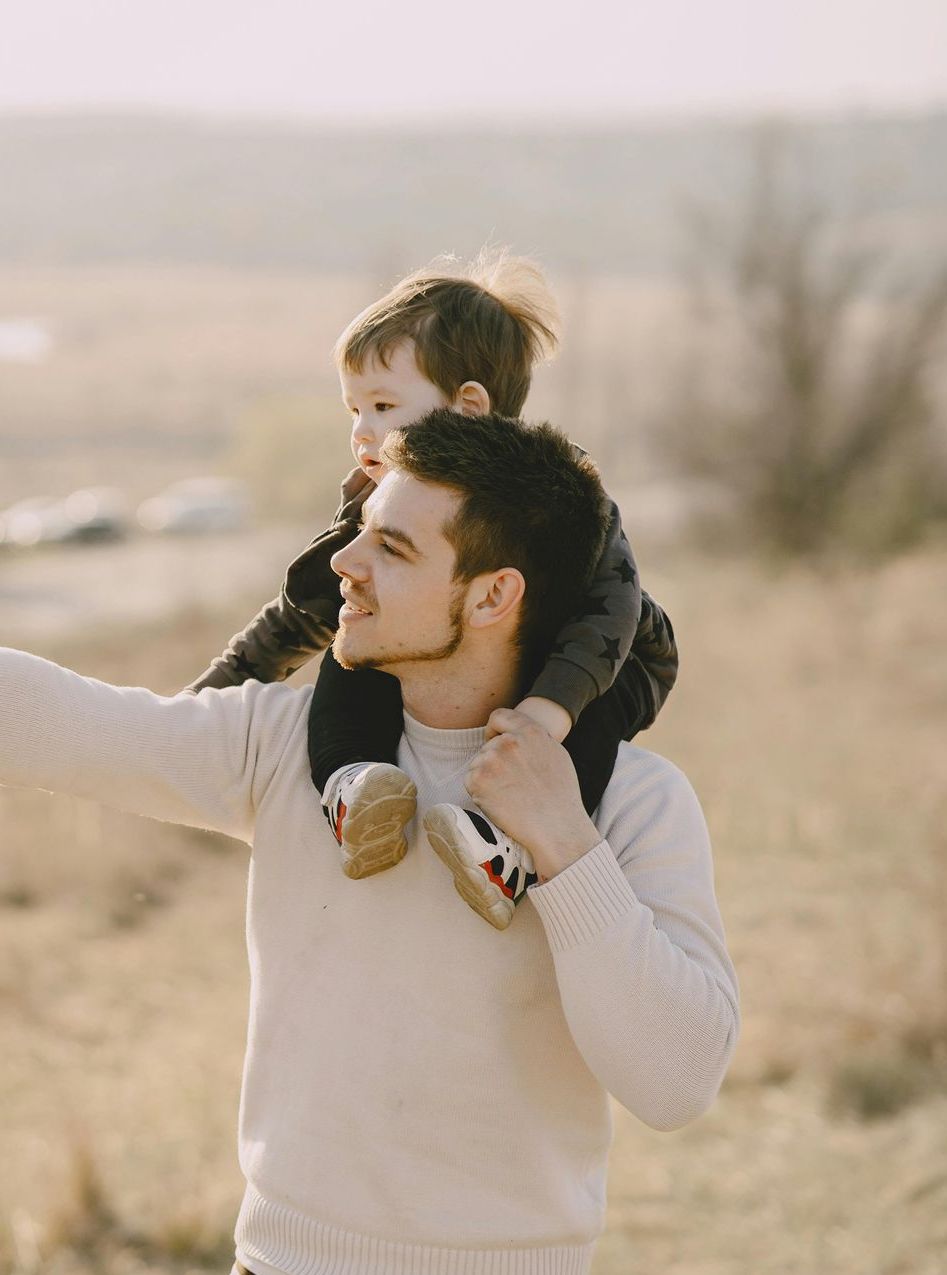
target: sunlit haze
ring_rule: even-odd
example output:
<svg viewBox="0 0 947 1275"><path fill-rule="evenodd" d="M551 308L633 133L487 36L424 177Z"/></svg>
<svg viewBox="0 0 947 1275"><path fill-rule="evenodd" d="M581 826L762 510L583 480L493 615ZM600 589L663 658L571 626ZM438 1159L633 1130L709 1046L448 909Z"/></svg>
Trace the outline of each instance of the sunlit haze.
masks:
<svg viewBox="0 0 947 1275"><path fill-rule="evenodd" d="M947 102L947 7L942 0L832 0L720 0L703 6L691 0L665 0L661 5L591 0L578 8L484 0L470 8L424 0L329 5L297 0L244 3L227 0L33 0L6 9L0 55L0 110L132 108L319 117L336 122L410 118L440 124L449 116L468 118L663 115L791 110L912 109Z"/></svg>

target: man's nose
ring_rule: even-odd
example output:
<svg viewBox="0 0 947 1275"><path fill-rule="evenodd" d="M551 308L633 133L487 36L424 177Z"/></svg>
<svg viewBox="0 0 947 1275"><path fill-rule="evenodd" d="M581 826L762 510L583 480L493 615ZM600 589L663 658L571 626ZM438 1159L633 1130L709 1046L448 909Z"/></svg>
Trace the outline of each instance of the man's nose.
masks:
<svg viewBox="0 0 947 1275"><path fill-rule="evenodd" d="M365 578L365 570L361 555L358 549L363 533L360 534L330 557L330 569L337 575L355 580Z"/></svg>

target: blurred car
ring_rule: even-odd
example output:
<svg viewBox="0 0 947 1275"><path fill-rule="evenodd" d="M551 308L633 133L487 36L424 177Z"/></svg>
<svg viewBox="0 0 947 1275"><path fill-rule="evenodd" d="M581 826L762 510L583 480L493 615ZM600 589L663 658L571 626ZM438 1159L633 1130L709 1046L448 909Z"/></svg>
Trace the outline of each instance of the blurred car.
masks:
<svg viewBox="0 0 947 1275"><path fill-rule="evenodd" d="M178 481L157 495L143 502L137 509L137 522L146 531L165 534L196 534L237 531L246 527L249 520L249 498L246 485L236 480L216 477L201 477Z"/></svg>
<svg viewBox="0 0 947 1275"><path fill-rule="evenodd" d="M16 503L0 515L0 544L16 548L31 548L46 544L95 543L122 539L129 531L129 513L126 501L120 492L111 488L90 488L77 490L64 499L34 497Z"/></svg>
<svg viewBox="0 0 947 1275"><path fill-rule="evenodd" d="M58 511L62 502L49 497L32 497L15 503L0 514L0 543L6 547L31 547L56 539L61 523Z"/></svg>
<svg viewBox="0 0 947 1275"><path fill-rule="evenodd" d="M61 539L66 542L93 543L120 540L126 537L130 529L131 522L128 502L121 492L113 488L97 487L77 490L63 501L61 511L65 523Z"/></svg>

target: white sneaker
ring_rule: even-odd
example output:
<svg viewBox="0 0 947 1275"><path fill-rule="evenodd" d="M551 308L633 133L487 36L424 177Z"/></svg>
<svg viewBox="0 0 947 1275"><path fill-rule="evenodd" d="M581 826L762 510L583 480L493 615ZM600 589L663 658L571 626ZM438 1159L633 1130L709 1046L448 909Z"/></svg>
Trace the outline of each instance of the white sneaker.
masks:
<svg viewBox="0 0 947 1275"><path fill-rule="evenodd" d="M416 786L399 767L385 763L367 763L359 769L343 774L335 785L328 804L324 802L323 809L333 833L340 846L343 872L352 879L360 879L393 867L402 860L408 850L404 829L416 812Z"/></svg>
<svg viewBox="0 0 947 1275"><path fill-rule="evenodd" d="M527 888L538 881L531 855L478 812L446 803L430 808L424 815L423 824L431 846L453 874L455 888L470 907L497 929L504 929L510 924L517 904L525 895Z"/></svg>

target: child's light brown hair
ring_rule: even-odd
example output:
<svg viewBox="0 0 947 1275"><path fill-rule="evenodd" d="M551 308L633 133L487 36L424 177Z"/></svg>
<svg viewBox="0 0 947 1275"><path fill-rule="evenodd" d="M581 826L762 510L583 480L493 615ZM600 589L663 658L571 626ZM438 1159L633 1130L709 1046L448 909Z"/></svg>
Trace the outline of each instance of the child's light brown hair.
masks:
<svg viewBox="0 0 947 1275"><path fill-rule="evenodd" d="M367 356L374 355L387 368L392 350L405 339L413 340L418 369L452 401L465 381L478 381L489 392L491 410L512 418L519 415L526 399L534 365L556 352L560 314L540 268L529 259L510 255L506 250L484 250L475 261L459 273L447 273L453 259L443 257L400 281L390 292L354 318L339 338L334 353L337 365L348 373L361 373Z"/></svg>

